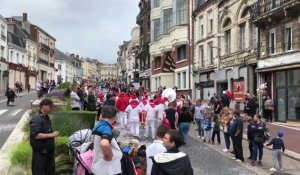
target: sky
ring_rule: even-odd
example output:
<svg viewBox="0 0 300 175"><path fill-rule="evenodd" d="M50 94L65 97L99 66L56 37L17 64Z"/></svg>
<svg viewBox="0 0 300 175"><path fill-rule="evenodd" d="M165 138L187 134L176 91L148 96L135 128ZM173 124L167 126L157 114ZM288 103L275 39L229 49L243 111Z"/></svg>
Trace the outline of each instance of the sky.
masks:
<svg viewBox="0 0 300 175"><path fill-rule="evenodd" d="M120 45L125 41L130 40L132 28L137 25L136 22L136 17L139 12L138 4L139 0L0 0L0 13L3 17L20 16L24 13L28 13L28 20L32 23L39 26L56 39L56 48L64 52L79 54L80 57L96 59L105 63L116 63L118 47Z"/></svg>

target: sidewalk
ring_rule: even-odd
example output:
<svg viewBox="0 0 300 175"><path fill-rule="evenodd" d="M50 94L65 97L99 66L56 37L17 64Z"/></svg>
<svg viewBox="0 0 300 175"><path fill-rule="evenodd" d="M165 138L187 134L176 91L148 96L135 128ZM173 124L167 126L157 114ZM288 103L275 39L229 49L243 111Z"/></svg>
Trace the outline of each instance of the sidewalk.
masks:
<svg viewBox="0 0 300 175"><path fill-rule="evenodd" d="M262 161L263 166L261 167L255 166L251 166L251 161L246 158L249 157L250 153L249 154L248 143L244 138L243 143L243 153L245 160L245 162L240 164L260 175L266 174L270 174L272 173L268 170L273 166L272 157L272 151L269 149L264 149L264 153ZM297 175L300 174L300 161L298 161L289 157L285 156L283 156L283 167L284 171L282 172L293 175ZM235 161L230 159L230 158L234 156L230 153L225 153L222 151L225 147L224 136L222 132L221 131L220 137L221 135L221 145L214 145L207 143L205 143L207 146L225 156L228 157L228 161ZM198 133L195 129L196 129L196 125L191 125L190 134L190 136L200 141L202 141L201 139L197 139ZM232 142L231 144L231 151L232 149ZM215 142L216 144L216 139Z"/></svg>

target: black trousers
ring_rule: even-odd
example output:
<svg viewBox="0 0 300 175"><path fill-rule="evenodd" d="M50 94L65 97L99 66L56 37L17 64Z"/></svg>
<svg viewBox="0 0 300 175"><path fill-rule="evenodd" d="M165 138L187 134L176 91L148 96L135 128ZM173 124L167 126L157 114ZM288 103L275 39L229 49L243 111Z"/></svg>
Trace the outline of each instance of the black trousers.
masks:
<svg viewBox="0 0 300 175"><path fill-rule="evenodd" d="M242 142L242 136L236 136L232 135L231 138L232 136L233 146L233 150L235 154L235 158L240 160L243 161L244 161L243 153Z"/></svg>
<svg viewBox="0 0 300 175"><path fill-rule="evenodd" d="M7 98L7 106L9 106L10 100L10 98Z"/></svg>
<svg viewBox="0 0 300 175"><path fill-rule="evenodd" d="M212 136L212 143L214 143L215 139L216 134L217 136L217 140L219 144L221 143L220 136L220 131L213 131Z"/></svg>
<svg viewBox="0 0 300 175"><path fill-rule="evenodd" d="M273 117L272 113L273 111L266 109L264 111L264 115L266 116L264 116L267 122L272 122L273 121Z"/></svg>
<svg viewBox="0 0 300 175"><path fill-rule="evenodd" d="M253 154L253 146L252 142L254 142L252 140L248 140L249 148L250 156L249 156L252 160Z"/></svg>
<svg viewBox="0 0 300 175"><path fill-rule="evenodd" d="M32 175L54 175L55 171L55 164L54 153L48 153L44 154L39 152L33 151L32 158Z"/></svg>

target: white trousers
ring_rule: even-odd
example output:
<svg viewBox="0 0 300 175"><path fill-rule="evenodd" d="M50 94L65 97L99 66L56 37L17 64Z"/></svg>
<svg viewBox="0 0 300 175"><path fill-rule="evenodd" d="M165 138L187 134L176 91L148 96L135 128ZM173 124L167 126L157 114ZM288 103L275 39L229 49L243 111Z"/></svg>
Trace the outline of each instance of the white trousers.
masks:
<svg viewBox="0 0 300 175"><path fill-rule="evenodd" d="M150 128L151 129L152 139L155 139L155 128L156 130L155 126L155 122L157 121L153 120L150 120L146 121L146 128L145 137L148 137L149 133Z"/></svg>
<svg viewBox="0 0 300 175"><path fill-rule="evenodd" d="M120 121L121 127L124 127L124 125L127 125L127 116L126 112L121 112L117 113L120 114L118 116Z"/></svg>
<svg viewBox="0 0 300 175"><path fill-rule="evenodd" d="M133 136L138 136L139 138L139 132L140 122L130 122L130 131Z"/></svg>
<svg viewBox="0 0 300 175"><path fill-rule="evenodd" d="M210 130L204 130L204 138L207 142L211 141L212 133L212 129Z"/></svg>

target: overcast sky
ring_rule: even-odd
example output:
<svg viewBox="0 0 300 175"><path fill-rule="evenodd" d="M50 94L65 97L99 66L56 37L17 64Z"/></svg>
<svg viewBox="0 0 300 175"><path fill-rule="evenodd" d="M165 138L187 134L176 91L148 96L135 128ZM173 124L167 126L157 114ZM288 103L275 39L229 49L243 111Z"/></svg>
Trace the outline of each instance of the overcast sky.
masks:
<svg viewBox="0 0 300 175"><path fill-rule="evenodd" d="M125 40L130 40L131 30L136 24L136 17L139 12L138 4L139 0L0 0L0 14L5 17L16 16L21 16L24 12L28 12L28 20L32 23L37 25L46 31L51 35L56 38L56 48L64 52L79 54L80 56L94 58L106 63L116 63L118 47Z"/></svg>

